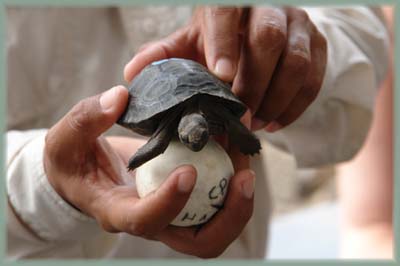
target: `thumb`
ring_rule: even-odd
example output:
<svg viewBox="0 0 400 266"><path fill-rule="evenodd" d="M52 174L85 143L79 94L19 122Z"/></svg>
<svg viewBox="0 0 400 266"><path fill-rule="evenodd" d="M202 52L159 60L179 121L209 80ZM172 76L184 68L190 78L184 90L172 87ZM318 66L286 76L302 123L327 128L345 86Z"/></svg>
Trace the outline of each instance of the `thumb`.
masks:
<svg viewBox="0 0 400 266"><path fill-rule="evenodd" d="M101 94L88 98L82 100L76 105L49 131L48 138L55 138L58 147L62 150L68 150L72 151L76 148L81 149L94 142L100 135L114 124L123 112L126 106L128 98L128 92L126 88L122 86L116 86Z"/></svg>

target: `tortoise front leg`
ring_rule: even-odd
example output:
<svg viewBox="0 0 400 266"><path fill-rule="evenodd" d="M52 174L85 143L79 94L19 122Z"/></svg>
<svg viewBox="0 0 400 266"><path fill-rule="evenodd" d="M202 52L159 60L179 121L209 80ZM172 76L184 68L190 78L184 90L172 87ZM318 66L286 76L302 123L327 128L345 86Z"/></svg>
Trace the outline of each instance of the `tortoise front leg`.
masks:
<svg viewBox="0 0 400 266"><path fill-rule="evenodd" d="M128 170L131 171L135 169L150 160L163 153L167 148L171 140L176 133L177 126L180 116L178 109L166 115L166 119L162 119L158 127L146 144L139 148L137 152L130 158L128 165Z"/></svg>

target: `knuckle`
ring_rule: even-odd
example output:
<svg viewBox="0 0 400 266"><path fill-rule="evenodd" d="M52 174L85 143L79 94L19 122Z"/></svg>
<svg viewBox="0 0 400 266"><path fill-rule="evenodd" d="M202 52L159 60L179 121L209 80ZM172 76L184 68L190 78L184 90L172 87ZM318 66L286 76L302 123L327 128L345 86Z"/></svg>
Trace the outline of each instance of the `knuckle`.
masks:
<svg viewBox="0 0 400 266"><path fill-rule="evenodd" d="M305 22L310 21L310 19L308 14L303 8L289 7L285 8L285 9L291 21L295 20L301 22Z"/></svg>
<svg viewBox="0 0 400 266"><path fill-rule="evenodd" d="M143 223L135 221L136 222L132 222L128 223L128 233L140 237L147 237L151 235L146 225Z"/></svg>
<svg viewBox="0 0 400 266"><path fill-rule="evenodd" d="M210 14L211 17L226 16L239 16L240 14L239 9L235 7L229 6L213 6L209 8Z"/></svg>
<svg viewBox="0 0 400 266"><path fill-rule="evenodd" d="M309 17L308 13L303 9L299 8L296 8L292 11L294 11L296 17L301 21L308 21L310 20Z"/></svg>
<svg viewBox="0 0 400 266"><path fill-rule="evenodd" d="M316 35L316 37L315 37L319 47L324 51L328 50L327 49L327 44L328 46L326 38L318 31Z"/></svg>
<svg viewBox="0 0 400 266"><path fill-rule="evenodd" d="M100 225L103 230L109 233L116 233L120 231L118 230L109 223L107 222L99 222Z"/></svg>
<svg viewBox="0 0 400 266"><path fill-rule="evenodd" d="M105 231L111 233L116 233L120 231L114 226L109 217L110 216L109 213L100 211L99 212L97 208L97 211L94 211L92 214L101 228Z"/></svg>
<svg viewBox="0 0 400 266"><path fill-rule="evenodd" d="M159 48L159 52L162 56L163 55L164 58L168 58L172 57L170 51L168 47L169 47L167 42L165 40L157 44L158 50Z"/></svg>
<svg viewBox="0 0 400 266"><path fill-rule="evenodd" d="M85 100L78 101L78 104L74 106L70 113L67 117L67 122L70 127L75 131L80 132L84 130L90 120L89 111L90 106L89 104L89 100Z"/></svg>
<svg viewBox="0 0 400 266"><path fill-rule="evenodd" d="M115 226L114 227L108 218L102 213L96 213L94 216L94 217L97 221L97 222L102 229L107 232L111 233L115 233L119 232Z"/></svg>
<svg viewBox="0 0 400 266"><path fill-rule="evenodd" d="M314 101L317 97L319 93L320 89L319 87L307 87L307 88L302 90L302 97L307 101L305 102L310 103Z"/></svg>
<svg viewBox="0 0 400 266"><path fill-rule="evenodd" d="M309 54L303 51L295 50L294 51L290 51L287 55L285 61L284 66L288 72L294 75L302 75L302 76L308 72L311 64L311 60Z"/></svg>
<svg viewBox="0 0 400 266"><path fill-rule="evenodd" d="M138 50L137 48L137 53L143 52L145 50L154 44L153 42L147 42L149 43L145 43L139 46Z"/></svg>
<svg viewBox="0 0 400 266"><path fill-rule="evenodd" d="M229 45L228 47L224 46L220 47L219 46L217 47L220 48L221 52L224 52L229 49L234 48L229 46L232 45L237 41L237 36L230 34L229 33L229 32L224 29L221 29L221 30L213 32L214 33L207 36L207 37L210 41L215 42L215 45L221 45L222 44Z"/></svg>
<svg viewBox="0 0 400 266"><path fill-rule="evenodd" d="M133 208L128 211L123 215L118 218L118 223L120 226L122 231L131 235L147 239L154 239L154 237L158 231L157 223L153 222L147 218L139 214L137 210L134 206Z"/></svg>
<svg viewBox="0 0 400 266"><path fill-rule="evenodd" d="M314 42L317 47L325 51L327 50L328 44L326 37L321 33L315 25L312 22L310 23L311 27L312 41Z"/></svg>
<svg viewBox="0 0 400 266"><path fill-rule="evenodd" d="M309 53L309 38L308 34L294 34L290 43L290 50L294 52L302 53L306 55L310 54Z"/></svg>
<svg viewBox="0 0 400 266"><path fill-rule="evenodd" d="M269 21L267 22L261 23L256 26L254 30L254 37L253 41L255 45L259 45L261 47L268 47L274 50L283 50L286 45L287 38L286 33L280 26L275 23Z"/></svg>
<svg viewBox="0 0 400 266"><path fill-rule="evenodd" d="M93 96L79 101L71 110L66 116L66 121L68 125L73 131L81 133L85 133L89 132L92 125L92 121L96 120L97 121L103 119L105 123L111 118L104 116L104 115L101 109L99 101L100 95L96 95L98 96Z"/></svg>

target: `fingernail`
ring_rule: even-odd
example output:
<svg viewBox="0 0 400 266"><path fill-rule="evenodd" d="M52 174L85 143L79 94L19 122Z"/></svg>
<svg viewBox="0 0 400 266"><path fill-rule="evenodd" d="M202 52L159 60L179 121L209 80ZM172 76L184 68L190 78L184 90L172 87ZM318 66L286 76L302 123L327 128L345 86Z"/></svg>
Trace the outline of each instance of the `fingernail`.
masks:
<svg viewBox="0 0 400 266"><path fill-rule="evenodd" d="M195 183L195 175L192 173L188 172L184 172L178 175L178 191L182 193L187 193L191 191Z"/></svg>
<svg viewBox="0 0 400 266"><path fill-rule="evenodd" d="M263 128L265 126L266 122L261 120L257 118L253 118L252 120L251 127L252 130L257 130Z"/></svg>
<svg viewBox="0 0 400 266"><path fill-rule="evenodd" d="M282 125L281 125L275 121L272 121L274 122L270 122L266 127L265 130L272 133L282 128Z"/></svg>
<svg viewBox="0 0 400 266"><path fill-rule="evenodd" d="M227 58L220 58L217 62L215 66L215 74L222 79L227 80L225 81L230 81L232 80L235 73L235 68L231 61Z"/></svg>
<svg viewBox="0 0 400 266"><path fill-rule="evenodd" d="M119 85L108 90L101 95L100 100L100 104L104 112L110 109L115 104L116 100L117 90L119 89Z"/></svg>
<svg viewBox="0 0 400 266"><path fill-rule="evenodd" d="M250 170L249 170L251 177L242 183L242 194L243 194L245 198L250 199L252 198L254 194L255 182L255 175L254 171Z"/></svg>

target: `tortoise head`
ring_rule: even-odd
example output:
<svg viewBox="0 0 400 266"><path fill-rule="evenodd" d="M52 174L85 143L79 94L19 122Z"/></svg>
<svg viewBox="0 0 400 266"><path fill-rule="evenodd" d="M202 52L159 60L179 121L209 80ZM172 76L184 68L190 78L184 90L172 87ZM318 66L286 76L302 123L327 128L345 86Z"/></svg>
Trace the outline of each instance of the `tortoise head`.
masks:
<svg viewBox="0 0 400 266"><path fill-rule="evenodd" d="M197 113L191 113L183 116L180 121L178 128L178 133L180 141L190 149L195 152L199 151L207 144L209 137L209 133L208 124L205 118L201 114Z"/></svg>

